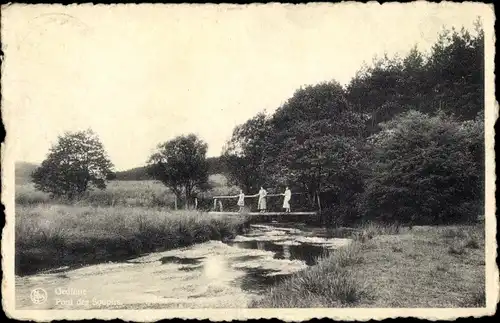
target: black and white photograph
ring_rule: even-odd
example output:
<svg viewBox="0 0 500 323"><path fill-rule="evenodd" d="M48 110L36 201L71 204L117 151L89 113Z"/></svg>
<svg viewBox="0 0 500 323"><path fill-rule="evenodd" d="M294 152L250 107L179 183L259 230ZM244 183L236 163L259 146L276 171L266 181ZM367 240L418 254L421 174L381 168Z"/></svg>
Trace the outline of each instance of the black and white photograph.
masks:
<svg viewBox="0 0 500 323"><path fill-rule="evenodd" d="M2 6L1 115L6 134L2 147L2 194L6 223L2 233L3 309L11 318L35 320L114 318L136 321L178 317L229 321L250 318L275 318L298 321L324 317L370 319L395 317L448 318L494 315L499 298L496 231L494 128L498 112L494 91L494 9L484 3L407 3L213 4L29 5L13 4Z"/></svg>

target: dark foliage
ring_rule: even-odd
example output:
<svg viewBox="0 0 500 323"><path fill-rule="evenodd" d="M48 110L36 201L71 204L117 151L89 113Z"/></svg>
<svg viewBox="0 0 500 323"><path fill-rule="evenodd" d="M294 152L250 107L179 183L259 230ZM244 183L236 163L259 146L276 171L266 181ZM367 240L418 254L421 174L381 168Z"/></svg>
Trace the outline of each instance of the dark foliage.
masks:
<svg viewBox="0 0 500 323"><path fill-rule="evenodd" d="M97 137L91 130L72 133L69 132L59 137L58 143L51 148L47 157L37 169L32 173L32 179L35 185L36 189L50 193L54 196L63 197L70 199L81 196L86 191L95 187L101 189L106 189L106 181L112 173L112 164L109 160L101 143Z"/></svg>

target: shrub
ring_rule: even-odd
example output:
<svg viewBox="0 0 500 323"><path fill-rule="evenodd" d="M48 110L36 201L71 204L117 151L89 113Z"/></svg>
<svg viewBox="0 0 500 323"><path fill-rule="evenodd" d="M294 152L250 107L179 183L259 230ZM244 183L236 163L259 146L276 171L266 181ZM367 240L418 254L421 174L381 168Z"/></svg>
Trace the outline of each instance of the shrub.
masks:
<svg viewBox="0 0 500 323"><path fill-rule="evenodd" d="M430 116L414 111L409 111L381 125L382 131L368 138L373 147L366 164L369 170L364 196L360 208L364 215L387 222L399 221L404 223L429 224L460 222L467 222L479 212L483 199L481 186L484 169L477 164L477 153L473 148L482 142L476 143L484 132L481 120L477 119L477 125L462 124L451 117L442 115Z"/></svg>

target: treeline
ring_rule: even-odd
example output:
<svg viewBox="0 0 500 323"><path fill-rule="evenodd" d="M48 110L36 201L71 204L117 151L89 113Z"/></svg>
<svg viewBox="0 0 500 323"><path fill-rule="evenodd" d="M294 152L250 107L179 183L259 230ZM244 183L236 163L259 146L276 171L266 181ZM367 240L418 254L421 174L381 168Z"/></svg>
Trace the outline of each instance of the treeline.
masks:
<svg viewBox="0 0 500 323"><path fill-rule="evenodd" d="M415 46L406 57L385 57L374 60L373 66L364 66L345 88L335 81L300 88L273 115L259 114L236 128L221 158L229 171L230 180L248 192L256 192L260 186L282 189L286 184L297 192L306 192L308 206L321 207L324 221L331 224L341 224L359 220L372 219L392 222L430 224L469 221L483 212L484 160L484 35L479 21L474 32L452 29L443 31L429 53L422 53Z"/></svg>
<svg viewBox="0 0 500 323"><path fill-rule="evenodd" d="M154 178L148 173L148 166L142 166L123 171L113 172L109 177L110 180L137 181L146 180L150 180ZM227 174L228 170L224 163L221 162L220 157L207 157L206 160L208 164L208 175L221 174Z"/></svg>
<svg viewBox="0 0 500 323"><path fill-rule="evenodd" d="M147 172L147 166L141 166L143 167L138 167L134 168L124 171L120 171L112 173L109 177L110 180L134 181L148 180L152 179Z"/></svg>

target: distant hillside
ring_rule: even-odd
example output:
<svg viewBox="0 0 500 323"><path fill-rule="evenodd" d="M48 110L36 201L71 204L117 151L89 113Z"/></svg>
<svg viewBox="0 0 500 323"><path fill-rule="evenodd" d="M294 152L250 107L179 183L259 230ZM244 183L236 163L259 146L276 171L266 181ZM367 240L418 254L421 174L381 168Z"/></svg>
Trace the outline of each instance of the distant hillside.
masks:
<svg viewBox="0 0 500 323"><path fill-rule="evenodd" d="M152 178L148 175L146 170L148 166L142 166L123 171L117 171L111 179L118 180L131 180L129 181L138 180L151 180ZM20 184L27 183L31 182L31 173L39 166L33 163L23 162L16 162L15 169L16 183ZM220 161L220 157L211 157L206 159L209 165L209 174L212 175L217 174L221 174L225 175L227 172L224 164Z"/></svg>
<svg viewBox="0 0 500 323"><path fill-rule="evenodd" d="M138 167L123 171L116 172L115 175L114 180L148 180L152 179L147 173L147 166ZM209 165L209 175L220 174L227 174L226 169L224 164L220 161L220 157L211 157L206 159Z"/></svg>
<svg viewBox="0 0 500 323"><path fill-rule="evenodd" d="M146 169L148 168L145 166L141 166L143 167L138 167L123 171L116 172L115 175L113 179L116 180L131 180L129 181L138 180L148 180L152 179L147 173Z"/></svg>
<svg viewBox="0 0 500 323"><path fill-rule="evenodd" d="M38 166L37 164L26 162L16 162L15 165L15 183L17 184L21 184L30 183L31 181L31 174Z"/></svg>

